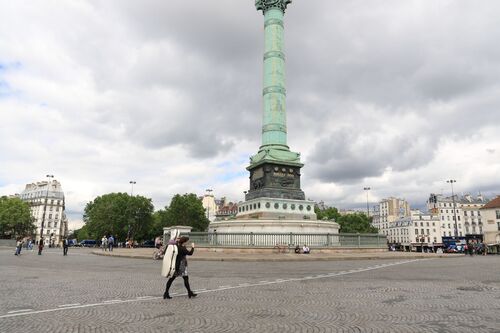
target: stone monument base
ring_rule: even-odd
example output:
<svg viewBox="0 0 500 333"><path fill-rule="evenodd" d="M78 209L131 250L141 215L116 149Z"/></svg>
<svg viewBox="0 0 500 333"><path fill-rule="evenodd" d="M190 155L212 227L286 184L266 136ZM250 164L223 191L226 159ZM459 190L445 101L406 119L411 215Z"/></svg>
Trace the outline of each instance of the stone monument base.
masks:
<svg viewBox="0 0 500 333"><path fill-rule="evenodd" d="M235 220L215 221L210 223L209 228L209 232L226 233L281 233L304 234L338 234L339 230L339 225L335 222L311 220L285 219L278 220L264 219L233 219Z"/></svg>

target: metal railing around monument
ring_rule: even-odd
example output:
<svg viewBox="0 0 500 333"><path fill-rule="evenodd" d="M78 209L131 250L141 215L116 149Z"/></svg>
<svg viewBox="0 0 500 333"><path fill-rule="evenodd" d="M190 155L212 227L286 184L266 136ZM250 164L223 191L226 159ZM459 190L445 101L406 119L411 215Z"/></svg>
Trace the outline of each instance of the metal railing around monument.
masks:
<svg viewBox="0 0 500 333"><path fill-rule="evenodd" d="M193 242L200 246L221 247L273 247L277 245L290 247L301 246L305 244L310 247L322 247L326 248L330 247L353 248L383 248L387 246L386 236L377 234L301 234L287 233L236 233L192 232L185 235L190 237L189 242ZM168 233L164 237L168 240Z"/></svg>

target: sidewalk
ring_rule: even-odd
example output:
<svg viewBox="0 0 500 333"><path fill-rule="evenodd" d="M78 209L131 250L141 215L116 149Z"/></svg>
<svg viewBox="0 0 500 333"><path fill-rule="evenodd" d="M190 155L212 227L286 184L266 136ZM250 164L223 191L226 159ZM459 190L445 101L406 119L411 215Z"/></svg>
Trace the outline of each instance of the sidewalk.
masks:
<svg viewBox="0 0 500 333"><path fill-rule="evenodd" d="M464 255L426 253L404 252L388 252L340 253L312 253L307 255L291 253L270 253L266 254L258 253L236 253L210 252L203 249L194 253L189 259L193 261L236 261L245 262L268 261L312 261L359 260L400 259L411 259L450 258L461 257ZM111 252L104 252L101 250L93 250L92 253L96 255L119 257L153 260L153 253L155 249L147 248L138 248L130 249L116 248Z"/></svg>

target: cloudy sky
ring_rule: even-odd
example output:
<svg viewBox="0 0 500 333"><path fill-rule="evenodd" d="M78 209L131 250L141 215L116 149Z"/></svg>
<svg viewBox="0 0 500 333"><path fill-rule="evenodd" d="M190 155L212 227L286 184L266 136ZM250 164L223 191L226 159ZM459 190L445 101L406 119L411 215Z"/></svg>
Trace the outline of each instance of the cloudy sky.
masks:
<svg viewBox="0 0 500 333"><path fill-rule="evenodd" d="M151 197L157 209L164 207L175 193L202 193L210 187L216 195L239 201L248 187L247 160L260 146L263 33L263 15L255 10L254 0L76 0L70 1L0 0L0 195L20 193L27 183L42 180L51 173L63 184L70 221L76 227L88 200L111 191L131 192L130 180L137 181L133 193ZM457 179L456 192L500 194L500 2L496 0L295 0L286 13L286 27L288 136L291 149L302 153L303 167L302 184L308 198L342 208L365 207L366 197L362 187L371 186L370 202L392 195L408 199L413 206L423 206L430 192L449 194L450 188L445 179Z"/></svg>

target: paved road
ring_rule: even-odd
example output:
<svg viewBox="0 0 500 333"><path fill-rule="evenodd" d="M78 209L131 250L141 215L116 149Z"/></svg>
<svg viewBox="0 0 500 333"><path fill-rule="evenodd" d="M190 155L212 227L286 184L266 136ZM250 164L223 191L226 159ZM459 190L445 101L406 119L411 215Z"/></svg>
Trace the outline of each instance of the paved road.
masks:
<svg viewBox="0 0 500 333"><path fill-rule="evenodd" d="M96 256L83 249L70 249L69 256L63 257L60 250L46 250L42 256L25 252L19 257L13 256L13 251L2 249L0 255L0 332L260 332L493 332L500 332L500 256L418 260L414 259L318 262L215 262L193 261L189 264L192 286L200 295L194 299L187 299L181 281L175 281L172 290L175 297L171 300L161 299L165 280L159 276L160 262L147 260Z"/></svg>

